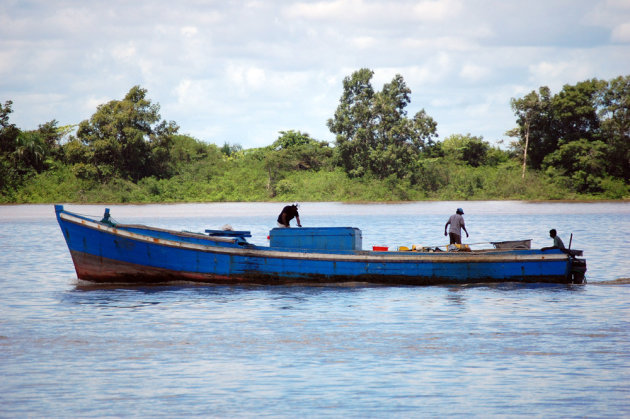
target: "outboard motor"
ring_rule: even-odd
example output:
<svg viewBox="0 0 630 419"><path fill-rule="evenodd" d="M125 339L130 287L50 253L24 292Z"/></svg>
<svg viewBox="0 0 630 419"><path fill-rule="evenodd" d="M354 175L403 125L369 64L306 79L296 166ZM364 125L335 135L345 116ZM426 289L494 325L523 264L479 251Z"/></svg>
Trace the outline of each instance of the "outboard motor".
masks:
<svg viewBox="0 0 630 419"><path fill-rule="evenodd" d="M572 256L571 259L571 273L570 271L571 279L572 284L586 284L585 273L587 269L586 264L586 259L579 259Z"/></svg>

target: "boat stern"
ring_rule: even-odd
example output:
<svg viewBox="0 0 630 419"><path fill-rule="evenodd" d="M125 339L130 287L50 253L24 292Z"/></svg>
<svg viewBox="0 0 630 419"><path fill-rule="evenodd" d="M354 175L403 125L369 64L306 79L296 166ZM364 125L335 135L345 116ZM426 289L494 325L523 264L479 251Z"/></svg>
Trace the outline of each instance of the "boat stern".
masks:
<svg viewBox="0 0 630 419"><path fill-rule="evenodd" d="M573 257L571 259L571 268L570 275L571 283L576 284L586 284L585 274L587 269L586 259L580 259Z"/></svg>

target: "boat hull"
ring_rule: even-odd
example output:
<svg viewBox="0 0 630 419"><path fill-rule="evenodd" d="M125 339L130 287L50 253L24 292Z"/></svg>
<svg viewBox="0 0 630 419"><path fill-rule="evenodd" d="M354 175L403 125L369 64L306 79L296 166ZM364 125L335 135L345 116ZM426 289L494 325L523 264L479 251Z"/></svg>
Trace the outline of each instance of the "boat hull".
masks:
<svg viewBox="0 0 630 419"><path fill-rule="evenodd" d="M183 233L140 226L110 226L65 211L57 205L57 217L71 254L78 278L95 282L154 283L178 281L188 281L227 284L255 283L260 284L365 282L382 284L422 285L494 282L539 282L570 283L574 281L571 258L562 252L554 250L543 252L536 250L465 252L378 252L358 250L340 251L323 251L256 246L234 239L214 238L199 234Z"/></svg>

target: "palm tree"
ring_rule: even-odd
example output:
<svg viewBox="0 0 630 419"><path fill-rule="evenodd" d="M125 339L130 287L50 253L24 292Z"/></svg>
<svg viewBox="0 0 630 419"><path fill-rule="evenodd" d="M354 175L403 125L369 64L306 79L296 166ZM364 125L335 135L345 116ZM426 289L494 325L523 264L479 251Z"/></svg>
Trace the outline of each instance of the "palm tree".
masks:
<svg viewBox="0 0 630 419"><path fill-rule="evenodd" d="M13 153L13 158L17 166L23 169L33 168L39 173L45 169L46 148L43 140L37 132L31 131L24 132L20 132L16 139L16 145L15 150Z"/></svg>

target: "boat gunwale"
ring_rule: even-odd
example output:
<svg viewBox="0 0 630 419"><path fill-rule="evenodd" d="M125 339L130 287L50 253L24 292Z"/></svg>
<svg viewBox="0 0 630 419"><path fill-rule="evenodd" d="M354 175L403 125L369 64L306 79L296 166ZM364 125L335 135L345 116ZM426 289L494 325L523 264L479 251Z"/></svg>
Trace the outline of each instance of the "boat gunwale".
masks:
<svg viewBox="0 0 630 419"><path fill-rule="evenodd" d="M141 225L123 224L112 226L62 210L58 212L59 218L67 222L116 236L147 243L186 250L235 255L245 257L255 257L302 260L315 260L335 262L401 263L423 262L428 263L471 263L524 262L547 262L568 261L569 256L563 253L554 252L544 255L540 253L524 254L513 254L515 250L522 251L525 249L485 249L481 251L461 252L424 252L410 251L382 252L365 250L349 251L354 253L341 253L337 250L326 253L320 251L306 252L301 249L292 250L257 246L249 243L239 243L237 239L231 238L206 236L201 233L193 233L150 227ZM141 234L126 230L126 228L141 228L150 231L162 232L183 237L199 238L212 242L217 242L237 245L246 247L232 247L217 245L207 245L159 238Z"/></svg>

